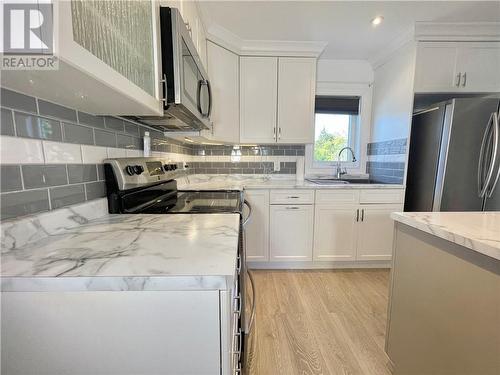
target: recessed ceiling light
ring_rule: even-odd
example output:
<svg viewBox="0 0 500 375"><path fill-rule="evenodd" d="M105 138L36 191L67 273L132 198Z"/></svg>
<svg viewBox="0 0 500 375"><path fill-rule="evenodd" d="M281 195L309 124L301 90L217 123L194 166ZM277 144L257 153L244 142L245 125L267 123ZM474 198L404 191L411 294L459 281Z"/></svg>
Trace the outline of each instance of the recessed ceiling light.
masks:
<svg viewBox="0 0 500 375"><path fill-rule="evenodd" d="M383 16L378 16L374 18L373 18L371 22L373 24L371 25L377 26L382 23L382 22L384 18Z"/></svg>

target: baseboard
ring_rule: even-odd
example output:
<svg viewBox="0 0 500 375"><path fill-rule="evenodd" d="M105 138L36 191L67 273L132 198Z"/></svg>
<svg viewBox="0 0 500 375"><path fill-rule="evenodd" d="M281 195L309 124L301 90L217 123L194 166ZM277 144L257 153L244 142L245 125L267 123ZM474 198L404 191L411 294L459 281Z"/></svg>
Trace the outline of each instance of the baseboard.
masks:
<svg viewBox="0 0 500 375"><path fill-rule="evenodd" d="M391 269L391 261L363 261L341 262L318 262L307 261L303 262L247 262L247 268L252 269L356 269L384 268Z"/></svg>

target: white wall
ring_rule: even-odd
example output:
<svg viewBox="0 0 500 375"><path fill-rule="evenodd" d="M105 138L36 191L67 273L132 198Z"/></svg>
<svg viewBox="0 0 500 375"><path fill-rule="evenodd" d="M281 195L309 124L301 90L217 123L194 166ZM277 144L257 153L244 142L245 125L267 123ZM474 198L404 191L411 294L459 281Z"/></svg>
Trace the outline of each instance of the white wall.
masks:
<svg viewBox="0 0 500 375"><path fill-rule="evenodd" d="M385 63L375 68L374 74L372 112L371 131L371 142L375 142L408 137L411 123L411 116L413 104L413 86L415 65L416 45L414 42L409 42L400 49Z"/></svg>
<svg viewBox="0 0 500 375"><path fill-rule="evenodd" d="M372 67L367 60L333 60L319 59L317 67L317 82L362 83L369 83L373 82L374 73Z"/></svg>

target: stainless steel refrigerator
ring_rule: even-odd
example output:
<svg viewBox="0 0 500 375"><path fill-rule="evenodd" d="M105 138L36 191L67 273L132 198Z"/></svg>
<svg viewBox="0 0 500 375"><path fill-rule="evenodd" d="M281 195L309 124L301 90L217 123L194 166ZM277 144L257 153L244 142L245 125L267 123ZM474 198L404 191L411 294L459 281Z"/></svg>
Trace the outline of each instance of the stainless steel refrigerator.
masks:
<svg viewBox="0 0 500 375"><path fill-rule="evenodd" d="M500 98L461 98L438 103L413 115L412 123L406 184L405 211L416 212L441 211L500 211L500 127L499 122Z"/></svg>

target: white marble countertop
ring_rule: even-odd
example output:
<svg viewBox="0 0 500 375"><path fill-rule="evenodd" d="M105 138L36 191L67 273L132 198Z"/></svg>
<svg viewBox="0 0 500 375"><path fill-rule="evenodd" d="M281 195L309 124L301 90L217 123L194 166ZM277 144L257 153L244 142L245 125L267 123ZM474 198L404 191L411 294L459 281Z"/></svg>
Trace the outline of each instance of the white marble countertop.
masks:
<svg viewBox="0 0 500 375"><path fill-rule="evenodd" d="M415 213L406 212L404 213L394 213L390 216L396 221L434 235L438 237L468 248L493 258L500 260L500 212L437 212Z"/></svg>
<svg viewBox="0 0 500 375"><path fill-rule="evenodd" d="M146 290L227 289L233 282L237 256L239 229L239 214L211 214L139 215L108 215L86 222L81 225L54 232L18 247L14 245L2 247L1 278L2 291L52 291L75 290Z"/></svg>
<svg viewBox="0 0 500 375"><path fill-rule="evenodd" d="M178 183L178 189L183 190L215 190L219 189L224 190L264 189L358 189L403 189L405 185L391 184L364 183L348 184L317 184L306 180L298 181L296 179L276 177L235 175L193 175L176 180Z"/></svg>

